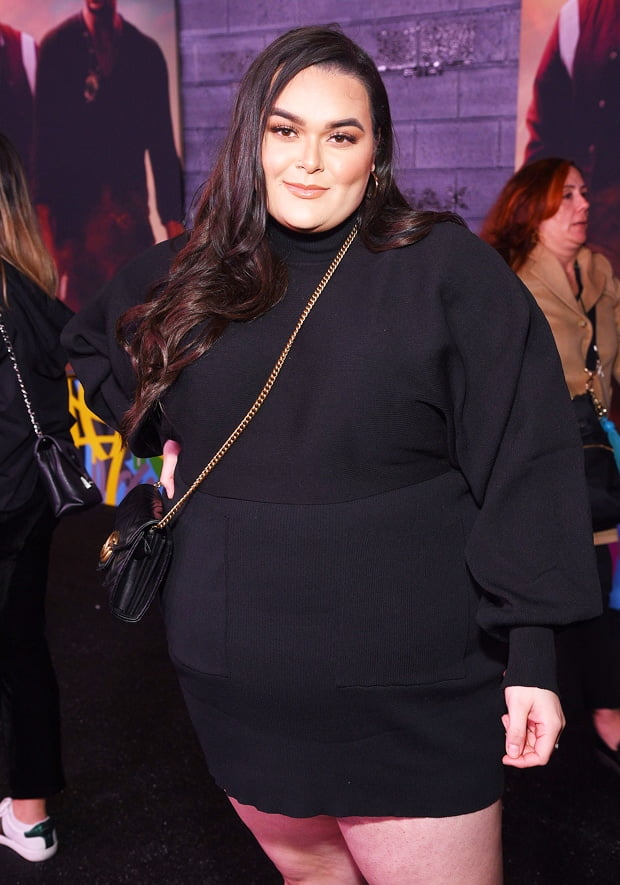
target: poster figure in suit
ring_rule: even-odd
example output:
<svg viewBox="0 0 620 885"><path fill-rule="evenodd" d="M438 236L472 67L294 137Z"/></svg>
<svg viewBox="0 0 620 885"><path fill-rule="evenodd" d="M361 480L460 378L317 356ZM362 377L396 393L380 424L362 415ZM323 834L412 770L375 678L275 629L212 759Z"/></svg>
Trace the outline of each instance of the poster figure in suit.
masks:
<svg viewBox="0 0 620 885"><path fill-rule="evenodd" d="M16 29L5 23L0 21L0 130L8 137L18 153L26 174L30 177L32 157L33 122L33 109L37 53L36 43L31 35Z"/></svg>
<svg viewBox="0 0 620 885"><path fill-rule="evenodd" d="M169 237L183 231L181 165L174 143L166 61L158 44L119 14L116 0L84 0L82 9L53 28L41 40L35 92L35 157L36 179L35 199L44 235L56 261L61 279L61 298L78 311L125 262L152 244L155 239L149 217L147 170L145 156L150 160L158 215Z"/></svg>
<svg viewBox="0 0 620 885"><path fill-rule="evenodd" d="M567 157L579 167L589 187L590 210L589 221L589 240L592 246L604 253L612 263L616 274L620 274L620 115L620 5L614 0L568 0L561 8L542 55L534 81L532 100L527 115L528 139L524 155L525 163L547 156Z"/></svg>

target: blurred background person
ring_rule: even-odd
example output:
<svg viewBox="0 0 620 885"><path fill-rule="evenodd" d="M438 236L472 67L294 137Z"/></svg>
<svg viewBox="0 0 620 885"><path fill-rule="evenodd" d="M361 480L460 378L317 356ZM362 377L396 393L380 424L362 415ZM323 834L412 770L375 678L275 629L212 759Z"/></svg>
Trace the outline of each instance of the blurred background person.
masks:
<svg viewBox="0 0 620 885"><path fill-rule="evenodd" d="M584 394L590 377L595 395L608 410L611 399L611 381L620 376L620 285L607 258L587 247L589 208L588 192L580 169L563 158L545 158L524 166L507 182L483 225L481 237L496 248L533 294L549 321L561 359L571 398ZM561 635L560 646L564 653L579 656L585 704L592 711L596 743L600 751L620 770L620 612L609 609L612 569L611 555L607 544L596 548L603 598L603 616L570 628ZM592 364L592 376L585 368Z"/></svg>
<svg viewBox="0 0 620 885"><path fill-rule="evenodd" d="M46 799L64 787L61 750L59 690L45 635L45 599L50 545L55 522L34 456L35 434L4 339L0 335L0 704L4 739L8 753L10 795L0 803L0 843L31 861L42 861L55 854L58 842L53 823L47 814ZM67 406L66 355L59 342L60 332L72 312L56 298L56 270L41 238L18 154L6 136L0 134L0 319L13 349L29 397L44 432L68 435L73 420Z"/></svg>
<svg viewBox="0 0 620 885"><path fill-rule="evenodd" d="M158 44L118 14L116 0L84 0L82 10L54 27L41 41L35 93L35 130L36 202L45 240L55 257L61 281L60 297L75 310L84 305L122 264L155 242L149 216L146 153L151 166L159 216L169 238L183 231L181 166L174 142L166 61Z"/></svg>

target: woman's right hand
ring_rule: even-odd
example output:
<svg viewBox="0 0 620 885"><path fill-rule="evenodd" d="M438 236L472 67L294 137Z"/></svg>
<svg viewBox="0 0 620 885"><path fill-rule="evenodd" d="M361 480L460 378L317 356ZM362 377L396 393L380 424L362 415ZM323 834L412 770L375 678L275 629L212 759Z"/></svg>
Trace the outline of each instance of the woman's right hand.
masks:
<svg viewBox="0 0 620 885"><path fill-rule="evenodd" d="M565 719L558 696L552 691L536 687L510 686L505 688L505 699L508 712L501 717L506 733L506 754L503 758L503 764L520 768L525 768L547 764L565 726Z"/></svg>
<svg viewBox="0 0 620 885"><path fill-rule="evenodd" d="M174 474L178 457L181 450L180 444L173 440L166 440L163 447L163 464L159 482L165 490L168 498L172 499L174 492Z"/></svg>

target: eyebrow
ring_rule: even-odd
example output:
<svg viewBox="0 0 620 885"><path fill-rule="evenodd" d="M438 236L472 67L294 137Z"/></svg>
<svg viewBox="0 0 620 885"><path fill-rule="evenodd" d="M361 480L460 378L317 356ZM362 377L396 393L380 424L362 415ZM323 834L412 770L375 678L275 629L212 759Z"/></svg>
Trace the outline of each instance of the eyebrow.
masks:
<svg viewBox="0 0 620 885"><path fill-rule="evenodd" d="M358 128L363 132L365 131L363 125L357 118L352 117L339 120L328 122L324 128L328 129L340 128L350 126ZM303 125L305 121L300 117L290 112L280 108L274 107L271 113L271 116L280 116L298 125Z"/></svg>

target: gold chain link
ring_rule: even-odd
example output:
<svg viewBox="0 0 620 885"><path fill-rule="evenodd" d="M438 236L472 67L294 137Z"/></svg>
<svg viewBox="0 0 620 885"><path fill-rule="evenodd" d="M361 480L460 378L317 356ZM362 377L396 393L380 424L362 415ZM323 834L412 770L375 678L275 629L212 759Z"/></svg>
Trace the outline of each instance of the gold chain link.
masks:
<svg viewBox="0 0 620 885"><path fill-rule="evenodd" d="M607 409L599 399L596 394L593 386L594 376L595 372L585 367L585 372L587 373L586 392L590 395L596 414L599 419L607 415Z"/></svg>
<svg viewBox="0 0 620 885"><path fill-rule="evenodd" d="M181 498L159 522L153 526L154 530L165 528L172 520L187 500L231 447L248 425L263 404L273 385L303 324L355 238L358 229L356 224L346 239L310 298L286 344L274 366L266 382L254 403L235 429Z"/></svg>

